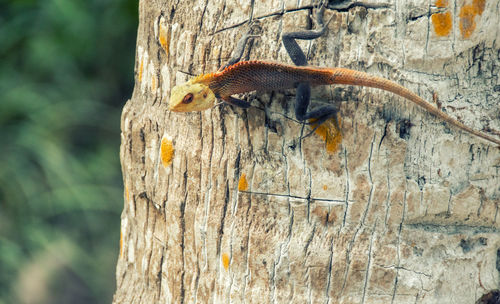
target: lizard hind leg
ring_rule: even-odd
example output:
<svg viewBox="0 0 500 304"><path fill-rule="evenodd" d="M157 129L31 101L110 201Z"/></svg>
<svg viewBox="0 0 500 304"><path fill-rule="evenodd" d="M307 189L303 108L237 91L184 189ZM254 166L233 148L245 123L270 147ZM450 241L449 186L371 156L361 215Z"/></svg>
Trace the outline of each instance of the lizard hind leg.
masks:
<svg viewBox="0 0 500 304"><path fill-rule="evenodd" d="M322 106L308 112L308 108L310 103L310 92L311 88L309 83L297 83L295 110L295 114L297 119L304 122L309 120L308 124L313 125L313 130L307 134L304 138L316 132L321 137L325 140L327 151L332 153L337 150L342 138L338 118L338 107L331 105ZM283 33L282 40L286 50L294 64L298 66L304 66L308 65L306 56L297 43L295 39L308 40L312 40L321 36L325 33L327 26L334 16L332 16L325 25L323 22L323 16L326 6L326 2L321 2L316 14L316 23L319 28L315 30L304 30L300 31ZM326 123L332 117L331 123Z"/></svg>
<svg viewBox="0 0 500 304"><path fill-rule="evenodd" d="M297 119L311 125L313 129L306 135L300 138L302 139L307 137L314 133L317 134L325 140L327 151L331 153L336 151L341 141L342 137L338 114L338 107L332 104L321 106L308 112L307 111L310 101L310 85L305 83L300 83L297 88L295 108L295 114Z"/></svg>
<svg viewBox="0 0 500 304"><path fill-rule="evenodd" d="M337 112L337 115L335 115L325 121L322 122L311 119L310 122L312 124L313 130L306 135L302 137L302 139L307 137L313 133L315 133L324 140L326 150L330 155L336 152L340 146L340 144L342 141L342 133L340 127L340 117Z"/></svg>

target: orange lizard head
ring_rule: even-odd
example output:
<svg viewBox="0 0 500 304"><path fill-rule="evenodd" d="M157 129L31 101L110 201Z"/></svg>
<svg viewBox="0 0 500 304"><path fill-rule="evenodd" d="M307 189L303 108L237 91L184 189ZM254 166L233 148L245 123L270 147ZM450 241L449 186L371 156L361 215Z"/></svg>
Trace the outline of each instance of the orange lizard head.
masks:
<svg viewBox="0 0 500 304"><path fill-rule="evenodd" d="M216 99L215 95L208 85L197 82L197 78L195 78L183 84L176 86L172 89L168 107L170 111L179 112L204 111L216 105Z"/></svg>

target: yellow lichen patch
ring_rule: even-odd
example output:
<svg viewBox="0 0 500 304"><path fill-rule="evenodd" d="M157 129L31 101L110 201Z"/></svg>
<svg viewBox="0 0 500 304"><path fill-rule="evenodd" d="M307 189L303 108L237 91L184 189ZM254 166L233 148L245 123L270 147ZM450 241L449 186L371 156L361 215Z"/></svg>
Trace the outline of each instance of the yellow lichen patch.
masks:
<svg viewBox="0 0 500 304"><path fill-rule="evenodd" d="M142 82L143 71L144 65L143 59L141 57L141 61L139 66L138 77L138 81L141 82Z"/></svg>
<svg viewBox="0 0 500 304"><path fill-rule="evenodd" d="M223 253L222 256L222 263L225 270L227 271L229 267L230 261L229 255L227 253Z"/></svg>
<svg viewBox="0 0 500 304"><path fill-rule="evenodd" d="M159 31L159 35L158 39L160 44L167 55L169 54L169 50L170 36L171 34L169 29L165 24L161 23L160 22Z"/></svg>
<svg viewBox="0 0 500 304"><path fill-rule="evenodd" d="M452 27L452 16L450 12L445 12L443 13L438 13L431 15L431 19L436 35L441 37L449 35L451 31Z"/></svg>
<svg viewBox="0 0 500 304"><path fill-rule="evenodd" d="M129 201L129 191L127 186L125 186L125 195L126 201Z"/></svg>
<svg viewBox="0 0 500 304"><path fill-rule="evenodd" d="M476 23L475 18L477 15L481 15L484 10L485 6L485 0L473 0L471 5L464 5L460 10L459 16L460 20L460 25L459 25L462 37L465 38L469 38L474 31L476 27Z"/></svg>
<svg viewBox="0 0 500 304"><path fill-rule="evenodd" d="M163 137L161 143L161 158L163 166L165 167L169 166L172 162L173 157L174 153L174 148L171 139L167 138L168 137Z"/></svg>
<svg viewBox="0 0 500 304"><path fill-rule="evenodd" d="M238 184L238 190L241 191L246 191L248 188L248 183L246 178L246 174L244 172L240 177Z"/></svg>
<svg viewBox="0 0 500 304"><path fill-rule="evenodd" d="M336 127L341 125L341 120L339 115L337 115L337 118L331 118L326 121L315 130L315 133L321 137L325 141L326 147L326 151L330 154L335 153L338 149L342 140L342 136L340 130ZM312 123L311 127L314 129L317 125L314 124L315 119L311 119L310 122ZM334 121L337 120L337 123Z"/></svg>
<svg viewBox="0 0 500 304"><path fill-rule="evenodd" d="M155 75L152 75L151 80L151 89L153 93L156 91L157 87L157 82L158 82Z"/></svg>
<svg viewBox="0 0 500 304"><path fill-rule="evenodd" d="M328 186L327 185L323 185L323 189L324 191L328 190Z"/></svg>

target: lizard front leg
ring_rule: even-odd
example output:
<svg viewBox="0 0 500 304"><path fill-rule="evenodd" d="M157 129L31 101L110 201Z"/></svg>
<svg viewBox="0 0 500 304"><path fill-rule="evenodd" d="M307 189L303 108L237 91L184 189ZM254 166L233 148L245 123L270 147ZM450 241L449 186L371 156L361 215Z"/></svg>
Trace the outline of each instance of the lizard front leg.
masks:
<svg viewBox="0 0 500 304"><path fill-rule="evenodd" d="M241 37L232 53L231 58L227 62L227 63L220 67L218 71L222 71L228 67L237 63L240 61L243 55L245 47L249 39L259 36L257 35L252 35L252 26L251 24L249 30ZM217 96L216 97L221 99L225 102L237 107L246 108L250 108L250 103L244 100L235 97L229 96L225 97Z"/></svg>
<svg viewBox="0 0 500 304"><path fill-rule="evenodd" d="M295 114L297 119L301 121L312 119L314 124L318 127L320 125L328 119L332 117L334 118L336 127L338 130L338 123L336 119L336 115L338 111L337 107L333 105L328 105L322 106L314 110L308 112L308 108L310 103L310 92L311 88L309 83L304 82L297 85L296 92ZM313 40L323 35L330 20L325 25L323 22L323 16L325 8L325 4L322 4L316 14L316 22L320 28L316 30L306 30L294 32L287 32L282 34L282 41L289 56L296 66L306 66L308 63L305 55L295 40L297 39L306 40Z"/></svg>
<svg viewBox="0 0 500 304"><path fill-rule="evenodd" d="M231 55L231 57L227 62L227 63L220 67L218 71L221 71L230 66L236 63L238 63L243 55L245 47L248 42L248 40L252 38L259 37L259 35L256 35L252 34L252 26L250 23L250 27L246 33L241 37Z"/></svg>

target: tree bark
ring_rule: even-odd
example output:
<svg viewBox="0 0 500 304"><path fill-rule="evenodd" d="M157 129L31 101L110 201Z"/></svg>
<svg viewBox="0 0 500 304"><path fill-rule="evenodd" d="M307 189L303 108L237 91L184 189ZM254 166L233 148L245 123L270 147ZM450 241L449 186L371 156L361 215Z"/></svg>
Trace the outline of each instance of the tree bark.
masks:
<svg viewBox="0 0 500 304"><path fill-rule="evenodd" d="M450 126L403 99L381 90L353 87L314 87L313 100L325 102L341 101L342 143L336 147L316 134L300 140L311 129L293 120L294 91L249 93L252 108L244 110L224 105L199 113L175 113L167 111L170 89L195 74L213 72L227 60L238 39L248 28L247 20L254 20L258 37L247 47L246 58L291 63L281 43L282 32L311 27L311 1L180 1L158 0L139 2L140 22L138 31L135 91L123 109L121 159L125 189L115 303L268 303L472 303L499 286L500 255L499 216L500 184L500 153L496 146ZM325 35L313 41L299 41L311 65L348 67L395 80L428 100L438 101L443 110L472 127L498 136L500 128L499 100L500 94L499 7L495 0L434 1L345 2L327 7L324 20L334 16Z"/></svg>

